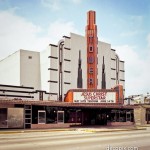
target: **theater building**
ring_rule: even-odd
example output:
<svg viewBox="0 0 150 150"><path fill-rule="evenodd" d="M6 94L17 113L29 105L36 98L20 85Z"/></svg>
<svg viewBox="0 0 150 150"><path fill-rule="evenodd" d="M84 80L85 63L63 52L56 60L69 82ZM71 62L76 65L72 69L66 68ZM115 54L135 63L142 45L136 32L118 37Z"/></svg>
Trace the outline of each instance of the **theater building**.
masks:
<svg viewBox="0 0 150 150"><path fill-rule="evenodd" d="M96 19L95 12L90 11L92 12L88 12L88 16L85 36L81 36L73 33L71 33L69 37L65 36L59 41L58 45L54 45L50 44L51 53L49 57L50 61L50 65L49 69L50 73L50 77L49 84L51 93L53 93L53 97L64 100L65 95L69 89L83 88L84 89L101 89L104 85L106 89L110 89L118 84L122 85L125 91L125 79L124 75L125 71L124 66L124 61L120 60L118 55L117 55L115 50L111 48L111 44L99 41L98 42L97 32ZM102 78L107 82L103 85Z"/></svg>
<svg viewBox="0 0 150 150"><path fill-rule="evenodd" d="M0 128L42 128L65 127L80 125L133 125L135 121L134 118L134 106L124 105L125 79L124 75L125 71L124 66L124 61L120 60L115 50L111 48L111 44L100 41L97 36L96 14L94 10L87 13L87 22L85 36L78 35L70 32L70 36L63 36L57 45L51 44L42 52L36 52L21 50L8 57L0 62L0 85Z"/></svg>

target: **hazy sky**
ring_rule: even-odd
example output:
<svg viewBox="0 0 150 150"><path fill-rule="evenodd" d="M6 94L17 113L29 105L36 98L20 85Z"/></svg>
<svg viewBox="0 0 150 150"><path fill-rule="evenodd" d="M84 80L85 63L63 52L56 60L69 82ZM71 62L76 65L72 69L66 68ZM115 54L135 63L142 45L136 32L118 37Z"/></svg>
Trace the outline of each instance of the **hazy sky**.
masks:
<svg viewBox="0 0 150 150"><path fill-rule="evenodd" d="M70 32L72 32L83 35L85 34L86 16L87 11L92 10L96 10L96 20L98 28L98 36L100 41L107 42L111 44L112 48L116 49L121 59L125 61L125 69L126 91L126 96L133 94L145 94L150 91L150 20L150 0L0 0L0 59L1 59L11 54L20 49L25 49L37 51L41 51L45 49L50 42L56 44L59 39L64 35L69 35Z"/></svg>

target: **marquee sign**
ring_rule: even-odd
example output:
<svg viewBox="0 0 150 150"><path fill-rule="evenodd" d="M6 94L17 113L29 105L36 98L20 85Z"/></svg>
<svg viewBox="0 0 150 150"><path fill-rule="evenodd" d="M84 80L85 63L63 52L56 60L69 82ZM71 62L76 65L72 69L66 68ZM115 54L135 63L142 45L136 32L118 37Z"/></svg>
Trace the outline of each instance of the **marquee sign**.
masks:
<svg viewBox="0 0 150 150"><path fill-rule="evenodd" d="M116 92L74 92L73 95L73 102L76 103L116 103Z"/></svg>

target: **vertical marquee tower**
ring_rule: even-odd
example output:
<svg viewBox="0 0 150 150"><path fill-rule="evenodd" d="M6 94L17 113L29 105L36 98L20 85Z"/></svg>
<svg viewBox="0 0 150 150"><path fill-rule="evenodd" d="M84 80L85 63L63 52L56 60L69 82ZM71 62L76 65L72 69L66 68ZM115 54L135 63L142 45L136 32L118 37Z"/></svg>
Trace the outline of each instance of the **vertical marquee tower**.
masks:
<svg viewBox="0 0 150 150"><path fill-rule="evenodd" d="M97 68L98 60L97 56L98 50L97 46L98 42L97 33L96 16L96 12L94 11L89 11L87 14L87 21L86 32L87 48L87 89L97 89L98 82L97 75L98 71Z"/></svg>

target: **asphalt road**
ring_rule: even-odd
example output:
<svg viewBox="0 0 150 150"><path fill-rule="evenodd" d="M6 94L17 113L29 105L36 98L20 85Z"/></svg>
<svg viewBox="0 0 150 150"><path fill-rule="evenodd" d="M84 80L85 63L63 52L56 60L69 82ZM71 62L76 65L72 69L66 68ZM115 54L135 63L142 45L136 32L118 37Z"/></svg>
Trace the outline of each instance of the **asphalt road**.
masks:
<svg viewBox="0 0 150 150"><path fill-rule="evenodd" d="M149 128L146 130L124 131L114 132L100 132L78 131L65 131L45 132L36 132L22 133L4 134L0 134L0 150L150 150L150 130Z"/></svg>

